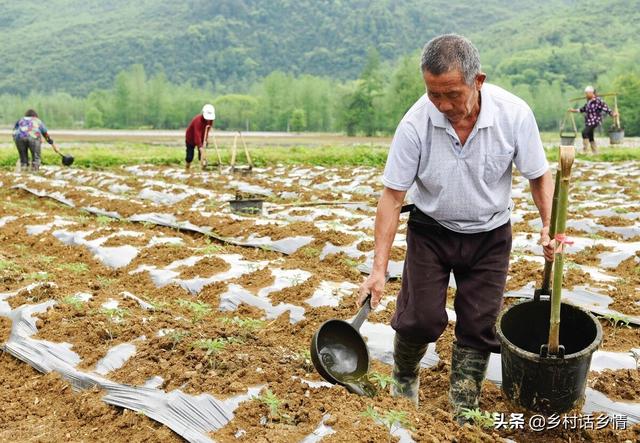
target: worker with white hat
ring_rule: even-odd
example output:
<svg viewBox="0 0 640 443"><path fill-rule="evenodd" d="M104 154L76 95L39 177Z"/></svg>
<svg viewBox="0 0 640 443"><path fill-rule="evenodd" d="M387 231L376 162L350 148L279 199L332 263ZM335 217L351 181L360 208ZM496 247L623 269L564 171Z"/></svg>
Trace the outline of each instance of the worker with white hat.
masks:
<svg viewBox="0 0 640 443"><path fill-rule="evenodd" d="M595 155L597 152L597 145L594 136L594 131L597 126L600 125L603 119L603 112L613 116L617 116L617 113L611 110L603 100L597 96L595 88L589 84L584 90L587 103L582 107L578 109L570 108L569 111L575 113L580 112L585 114L585 126L582 132L583 142L583 149L586 154L591 146L591 150Z"/></svg>
<svg viewBox="0 0 640 443"><path fill-rule="evenodd" d="M207 142L209 133L215 121L215 107L211 104L205 104L202 109L202 113L197 115L193 118L186 131L185 139L186 149L186 170L189 170L194 157L194 153L196 146L198 149L198 157L202 167L206 167L206 153L205 149Z"/></svg>

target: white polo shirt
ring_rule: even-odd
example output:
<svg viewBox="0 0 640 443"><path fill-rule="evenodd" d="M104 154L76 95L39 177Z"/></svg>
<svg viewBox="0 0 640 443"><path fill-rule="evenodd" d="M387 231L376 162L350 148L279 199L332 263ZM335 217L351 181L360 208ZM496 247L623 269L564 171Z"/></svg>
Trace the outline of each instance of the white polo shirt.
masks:
<svg viewBox="0 0 640 443"><path fill-rule="evenodd" d="M487 232L504 224L509 220L513 203L511 199L512 175L512 162L526 179L537 179L547 171L548 165L533 112L523 100L497 86L485 83L481 89L481 109L476 123L465 144L461 146L458 136L445 115L439 112L425 94L409 110L399 124L392 142L382 180L385 187L402 191L410 190L411 199L421 211L435 219L445 227L456 232L467 233Z"/></svg>

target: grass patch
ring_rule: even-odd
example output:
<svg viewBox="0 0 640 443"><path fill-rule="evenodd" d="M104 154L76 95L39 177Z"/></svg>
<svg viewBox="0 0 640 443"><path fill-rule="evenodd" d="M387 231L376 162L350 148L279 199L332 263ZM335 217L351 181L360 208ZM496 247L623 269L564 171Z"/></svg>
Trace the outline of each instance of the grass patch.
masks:
<svg viewBox="0 0 640 443"><path fill-rule="evenodd" d="M633 148L604 148L600 149L598 154L594 155L587 155L581 152L576 152L576 158L587 161L610 162L622 162L627 161L640 160L640 148L635 147ZM548 160L553 162L558 161L558 149L554 147L546 150L546 155Z"/></svg>
<svg viewBox="0 0 640 443"><path fill-rule="evenodd" d="M251 156L256 166L268 166L277 164L292 165L349 166L373 166L382 167L386 161L389 143L382 141L375 141L381 144L337 144L285 146L251 147ZM141 164L182 166L184 162L184 146L169 146L136 142L112 142L110 143L74 143L72 147L64 147L64 152L75 157L74 167L103 169L125 165L137 165ZM640 160L640 147L626 148L615 148L607 147L600 150L599 154L590 156L578 153L577 158L591 161L616 162L634 160ZM17 157L16 149L0 149L0 168L14 169ZM60 165L60 159L52 150L44 148L43 153L43 165ZM229 164L230 155L229 146L223 145L220 150L223 164ZM549 161L557 161L557 148L551 148L546 151ZM215 154L210 148L210 156Z"/></svg>
<svg viewBox="0 0 640 443"><path fill-rule="evenodd" d="M80 274L86 272L90 269L89 268L87 264L78 262L73 262L75 263L66 263L62 264L57 268L60 270L65 270Z"/></svg>
<svg viewBox="0 0 640 443"><path fill-rule="evenodd" d="M352 165L383 166L387 156L388 146L375 146L367 145L345 146L330 145L314 147L310 146L251 148L251 156L255 165L259 167L277 164L293 165L298 164L331 166ZM64 148L65 153L75 156L74 167L101 169L125 165L151 164L156 165L184 165L184 148L175 146L159 146L154 144L136 143L119 143L89 144L76 145L72 148ZM9 169L15 167L18 152L14 149L0 149L0 167ZM60 165L59 157L47 149L43 149L43 165ZM222 164L229 164L230 156L228 147L221 147Z"/></svg>

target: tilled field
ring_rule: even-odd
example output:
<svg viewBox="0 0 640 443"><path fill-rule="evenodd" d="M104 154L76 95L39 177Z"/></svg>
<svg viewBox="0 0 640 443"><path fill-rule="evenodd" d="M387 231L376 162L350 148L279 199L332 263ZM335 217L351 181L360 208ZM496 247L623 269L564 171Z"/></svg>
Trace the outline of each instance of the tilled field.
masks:
<svg viewBox="0 0 640 443"><path fill-rule="evenodd" d="M454 320L422 361L420 407L416 410L406 401L391 398L388 392L393 332L388 325L400 283L390 280L383 303L362 327L372 355L372 379L380 389L375 399L359 397L323 382L312 367L308 350L311 337L322 322L332 317L348 319L356 313L353 294L371 260L376 196L381 188L378 168L277 167L255 170L248 176L140 166L106 171L46 168L38 175L0 173L0 340L6 352L0 356L1 393L0 439L16 441L168 441L182 437L190 441L350 442L359 441L495 441L503 438L518 441L637 441L640 437L639 370L632 349L640 353L640 171L637 163L578 163L575 167L568 226L574 244L569 246L564 288L567 299L599 314L605 337L602 348L594 356L585 405L575 426L565 423L539 433L526 426L457 426L448 410L447 389ZM514 246L505 304L532 294L542 270L541 248L536 245L539 222L524 180L514 177ZM517 412L500 393L500 356L494 354L483 391L482 410L511 416ZM262 210L248 215L232 215L227 201L236 197L266 199ZM404 256L404 223L392 251L391 275L398 278ZM589 425L585 414L598 418L603 426ZM40 375L13 355L50 375ZM454 280L447 305L453 306ZM67 381L81 392L74 395Z"/></svg>

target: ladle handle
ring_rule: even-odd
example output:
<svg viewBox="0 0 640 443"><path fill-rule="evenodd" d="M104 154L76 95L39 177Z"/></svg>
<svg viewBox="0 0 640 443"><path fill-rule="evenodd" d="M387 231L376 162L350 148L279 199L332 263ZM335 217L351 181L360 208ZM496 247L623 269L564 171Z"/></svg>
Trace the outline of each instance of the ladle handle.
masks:
<svg viewBox="0 0 640 443"><path fill-rule="evenodd" d="M358 331L368 316L371 310L371 294L369 294L365 300L359 311L354 319L351 324Z"/></svg>

